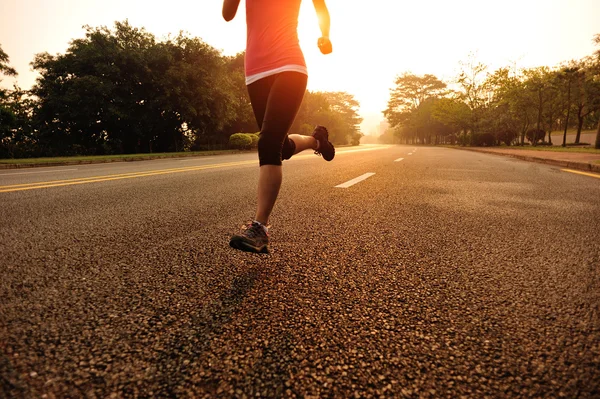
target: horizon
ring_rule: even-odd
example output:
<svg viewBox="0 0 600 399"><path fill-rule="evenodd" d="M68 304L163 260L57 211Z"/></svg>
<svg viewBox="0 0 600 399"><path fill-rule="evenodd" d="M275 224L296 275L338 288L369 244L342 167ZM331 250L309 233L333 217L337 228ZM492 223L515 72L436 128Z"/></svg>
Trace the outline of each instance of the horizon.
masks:
<svg viewBox="0 0 600 399"><path fill-rule="evenodd" d="M591 55L595 50L592 39L600 30L594 20L600 13L600 3L591 0L521 1L514 0L483 4L474 0L461 0L451 4L436 0L415 4L388 4L382 0L371 1L368 5L349 5L341 0L328 0L327 4L332 17L331 38L335 51L326 57L320 54L315 42L320 35L312 3L304 0L301 10L298 33L309 71L308 91L345 91L353 95L361 105L359 113L363 120L361 130L365 135L377 134L394 80L397 75L408 71L417 75L432 74L448 83L458 74L459 62L467 59L470 53L476 54L477 60L488 65L488 73L506 65L520 69L541 66L555 67L565 62ZM37 53L64 53L73 39L84 37L83 25L114 27L114 22L128 19L132 26L145 29L159 39L183 31L200 38L226 55L233 55L245 49L245 10L243 0L235 20L228 23L221 18L221 2L202 4L174 0L166 10L156 2L131 1L125 4L112 0L101 2L94 0L66 0L59 8L41 0L22 1L10 0L0 18L0 45L9 58L9 64L19 72L17 78L3 77L1 85L8 88L16 84L27 90L34 84L37 73L31 71L29 64ZM513 13L518 6L521 12ZM457 20L467 21L457 25ZM407 15L417 18L401 18Z"/></svg>

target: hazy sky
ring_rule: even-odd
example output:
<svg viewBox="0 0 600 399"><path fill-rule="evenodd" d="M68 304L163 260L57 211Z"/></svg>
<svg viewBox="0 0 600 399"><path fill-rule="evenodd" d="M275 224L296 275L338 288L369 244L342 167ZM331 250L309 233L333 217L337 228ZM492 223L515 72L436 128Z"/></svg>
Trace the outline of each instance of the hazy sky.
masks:
<svg viewBox="0 0 600 399"><path fill-rule="evenodd" d="M298 34L309 66L309 90L345 91L352 93L361 104L361 113L365 120L362 131L370 133L382 117L395 76L406 71L420 75L430 73L448 81L455 77L461 60L466 60L470 52L476 53L479 60L494 69L516 63L517 67L551 66L592 54L595 49L591 38L600 31L600 0L367 0L327 0L332 19L331 38L335 51L329 56L321 55L315 43L320 34L311 0L303 0ZM245 18L243 5L234 21L227 23L220 17L222 2L218 0L171 1L135 0L0 0L0 45L10 58L10 63L19 74L15 81L23 88L30 88L36 77L29 65L35 54L46 51L52 54L64 52L72 39L84 36L83 25L112 27L114 22L128 19L133 26L144 27L159 38L183 30L230 55L243 50L245 43ZM12 86L15 79L4 78L2 86Z"/></svg>

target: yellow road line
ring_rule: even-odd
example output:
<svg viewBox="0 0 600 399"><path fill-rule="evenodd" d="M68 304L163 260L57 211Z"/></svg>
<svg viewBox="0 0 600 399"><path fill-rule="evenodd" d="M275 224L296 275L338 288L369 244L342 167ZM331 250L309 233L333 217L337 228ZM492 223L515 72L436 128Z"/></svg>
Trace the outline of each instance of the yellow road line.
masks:
<svg viewBox="0 0 600 399"><path fill-rule="evenodd" d="M236 166L256 164L256 160L248 161L206 165L194 167L176 168L123 174L99 176L83 178L42 182L4 186L0 186L0 193L7 192L21 191L44 188L56 187L82 184L99 182L157 175L201 170L218 168L230 166Z"/></svg>
<svg viewBox="0 0 600 399"><path fill-rule="evenodd" d="M579 174L591 177L600 178L600 174L589 173L575 170L567 169L560 169L563 171L571 173Z"/></svg>
<svg viewBox="0 0 600 399"><path fill-rule="evenodd" d="M232 166L239 166L244 165L257 164L256 160L243 161L188 167L172 168L168 169L139 172L98 176L60 180L0 186L0 193L30 190L36 189L56 187L108 181L167 174L218 168ZM391 146L378 146L378 147L355 150L339 151L338 154L377 150L389 148ZM308 154L301 156L297 156L291 159L305 158L313 156Z"/></svg>

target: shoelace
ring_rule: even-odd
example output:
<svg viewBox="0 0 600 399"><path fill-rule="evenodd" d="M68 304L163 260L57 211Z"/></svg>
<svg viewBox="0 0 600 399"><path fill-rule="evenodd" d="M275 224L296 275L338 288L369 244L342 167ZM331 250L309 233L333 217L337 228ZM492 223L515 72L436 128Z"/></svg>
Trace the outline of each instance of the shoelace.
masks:
<svg viewBox="0 0 600 399"><path fill-rule="evenodd" d="M263 228L260 225L250 222L248 223L241 228L248 233L246 234L251 238L255 238L261 236L261 232L266 235L266 233Z"/></svg>

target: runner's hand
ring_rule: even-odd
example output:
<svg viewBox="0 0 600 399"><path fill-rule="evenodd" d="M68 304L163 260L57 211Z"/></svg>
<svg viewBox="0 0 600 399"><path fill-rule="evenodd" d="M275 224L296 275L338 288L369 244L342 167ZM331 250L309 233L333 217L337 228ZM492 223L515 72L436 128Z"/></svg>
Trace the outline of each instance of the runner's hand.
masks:
<svg viewBox="0 0 600 399"><path fill-rule="evenodd" d="M329 38L327 37L320 37L318 40L318 46L322 54L330 54L332 51L332 44Z"/></svg>

